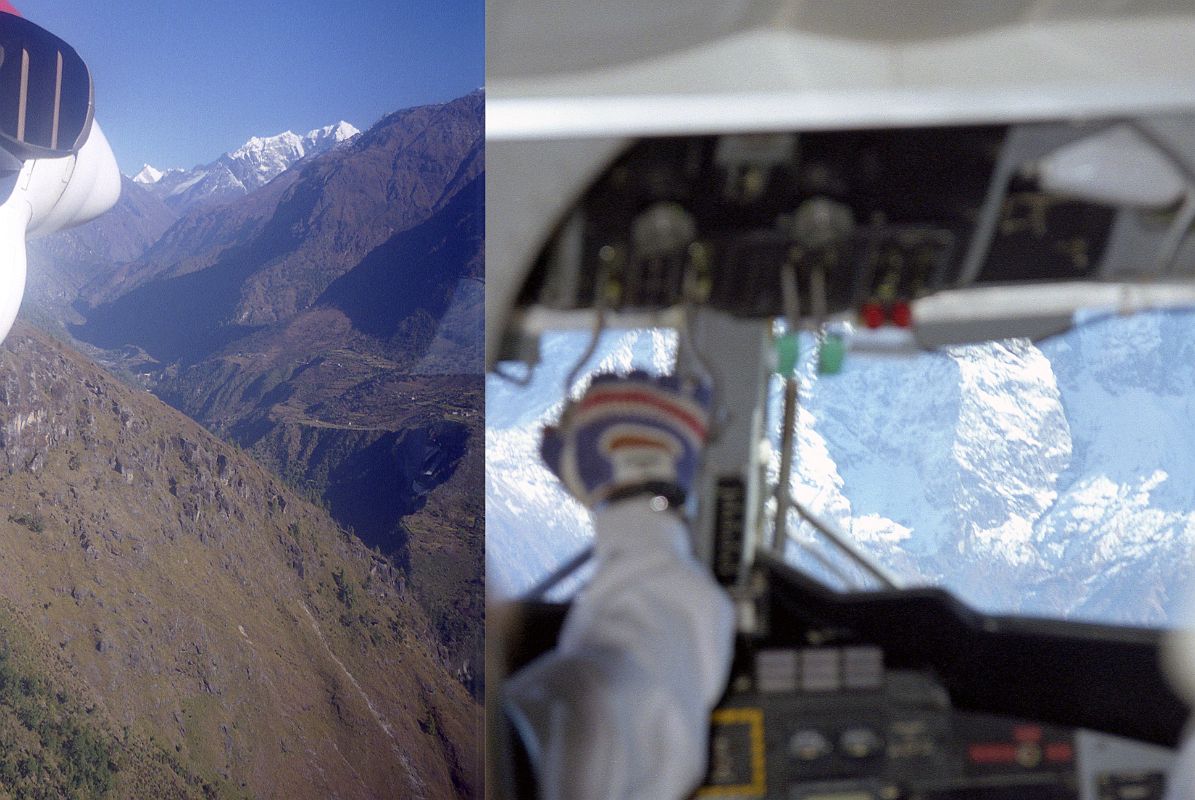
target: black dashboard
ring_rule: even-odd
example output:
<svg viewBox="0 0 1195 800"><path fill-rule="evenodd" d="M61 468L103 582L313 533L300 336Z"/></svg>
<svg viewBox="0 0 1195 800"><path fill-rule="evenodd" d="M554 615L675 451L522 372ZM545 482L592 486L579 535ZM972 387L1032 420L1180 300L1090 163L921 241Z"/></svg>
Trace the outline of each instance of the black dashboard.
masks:
<svg viewBox="0 0 1195 800"><path fill-rule="evenodd" d="M709 771L699 796L809 799L848 798L1077 798L1076 739L1073 729L1002 716L956 711L945 689L929 670L883 670L881 650L872 647L818 648L765 650L758 653L754 688L730 692L712 716Z"/></svg>
<svg viewBox="0 0 1195 800"><path fill-rule="evenodd" d="M819 800L1162 800L1167 764L1189 714L1186 705L1170 690L1157 661L1160 631L980 614L940 589L918 589L843 594L831 590L765 555L759 565L766 589L758 599L759 621L755 635L739 635L728 690L712 714L708 774L696 797ZM516 669L553 645L567 607L554 604L529 604L522 609L521 638L510 644L511 669Z"/></svg>

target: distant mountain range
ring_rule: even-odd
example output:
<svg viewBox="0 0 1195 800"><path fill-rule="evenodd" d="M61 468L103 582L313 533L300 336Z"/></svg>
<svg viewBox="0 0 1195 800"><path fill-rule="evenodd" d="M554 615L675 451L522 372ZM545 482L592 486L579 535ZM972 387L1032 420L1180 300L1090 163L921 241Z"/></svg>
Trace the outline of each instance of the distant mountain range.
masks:
<svg viewBox="0 0 1195 800"><path fill-rule="evenodd" d="M271 137L256 137L210 163L189 169L159 170L148 164L135 176L122 178L122 194L115 209L88 225L30 242L26 313L46 329L62 331L67 323L82 323L82 318L72 306L78 301L88 285L122 286L113 276L114 268L138 260L173 224L190 211L242 199L305 159L313 158L351 140L361 132L344 121L299 135L288 131ZM169 256L181 257L176 249Z"/></svg>
<svg viewBox="0 0 1195 800"><path fill-rule="evenodd" d="M211 163L189 169L173 168L163 171L147 164L131 180L145 187L167 205L181 214L200 205L223 202L245 195L263 186L302 159L323 153L357 135L360 131L348 122L341 122L313 130L302 136L290 131L267 137L253 137L238 149L224 154Z"/></svg>
<svg viewBox="0 0 1195 800"><path fill-rule="evenodd" d="M74 308L85 285L109 274L120 265L135 260L157 241L178 220L178 213L144 187L126 177L122 181L121 195L114 209L91 223L46 237L32 240L28 243L28 276L22 313L43 328L65 335L66 324L82 322L82 318Z"/></svg>
<svg viewBox="0 0 1195 800"><path fill-rule="evenodd" d="M230 339L288 319L312 307L331 283L359 266L379 248L443 210L457 194L480 176L483 164L480 93L443 105L416 108L390 115L346 145L297 164L259 190L234 203L197 208L182 216L142 257L114 271L100 272L81 297L90 307L87 339L102 346L145 345L148 353L165 362L191 358L212 349L212 338ZM481 276L479 254L465 272L474 279ZM456 204L462 214L475 207ZM474 185L474 202L481 202Z"/></svg>

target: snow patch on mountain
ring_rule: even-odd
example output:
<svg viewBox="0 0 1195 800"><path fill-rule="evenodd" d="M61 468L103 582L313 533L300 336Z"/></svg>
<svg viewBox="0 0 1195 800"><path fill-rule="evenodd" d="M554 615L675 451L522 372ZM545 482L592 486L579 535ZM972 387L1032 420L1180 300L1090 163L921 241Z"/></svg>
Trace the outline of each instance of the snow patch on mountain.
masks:
<svg viewBox="0 0 1195 800"><path fill-rule="evenodd" d="M158 182L163 176L163 172L148 164L144 164L142 168L132 179L134 182L145 185L151 185Z"/></svg>
<svg viewBox="0 0 1195 800"><path fill-rule="evenodd" d="M1125 485L1100 474L1079 481L1038 524L1039 549L1053 558L1053 564L1067 564L1066 570L1045 568L1036 579L1027 581L1022 607L1032 609L1062 605L1078 616L1134 624L1157 624L1173 619L1190 581L1192 547L1195 543L1195 513L1165 511L1154 507L1152 495L1170 476L1160 469Z"/></svg>
<svg viewBox="0 0 1195 800"><path fill-rule="evenodd" d="M795 461L793 495L804 505L830 520L842 522L851 519L851 504L843 493L843 479L823 437L816 428L817 419L814 414L805 409L799 409L797 431L799 460ZM775 470L774 476L778 478L780 455L779 448L773 448L770 460L770 471Z"/></svg>
<svg viewBox="0 0 1195 800"><path fill-rule="evenodd" d="M1058 478L1069 465L1072 449L1070 432L1050 363L1035 345L1024 340L951 350L950 355L959 367L961 396L952 454L961 472L958 491L954 494L959 534L987 558L1000 559L1011 565L1027 565L1037 558L1032 544L1033 524L1058 497Z"/></svg>
<svg viewBox="0 0 1195 800"><path fill-rule="evenodd" d="M326 126L309 131L303 138L303 144L305 151L308 155L324 151L354 137L361 132L350 123L342 120L334 124Z"/></svg>
<svg viewBox="0 0 1195 800"><path fill-rule="evenodd" d="M856 541L873 546L892 547L910 539L912 535L912 530L877 514L869 514L852 519L850 531Z"/></svg>
<svg viewBox="0 0 1195 800"><path fill-rule="evenodd" d="M270 137L253 137L238 149L224 155L219 162L227 165L229 170L242 184L256 188L267 183L305 155L303 140L293 132L287 131Z"/></svg>
<svg viewBox="0 0 1195 800"><path fill-rule="evenodd" d="M490 430L486 437L486 499L488 575L500 593L522 593L555 566L582 549L592 537L588 511L561 489L559 482L537 457L541 427L522 429Z"/></svg>

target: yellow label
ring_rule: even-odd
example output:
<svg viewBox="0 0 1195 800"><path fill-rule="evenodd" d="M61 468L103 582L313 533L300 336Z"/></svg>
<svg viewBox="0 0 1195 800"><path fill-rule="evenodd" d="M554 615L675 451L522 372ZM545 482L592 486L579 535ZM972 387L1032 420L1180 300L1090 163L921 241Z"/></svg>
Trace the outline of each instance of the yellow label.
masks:
<svg viewBox="0 0 1195 800"><path fill-rule="evenodd" d="M699 789L697 793L698 797L763 797L766 791L765 752L763 718L763 711L759 708L729 708L715 710L711 716L712 729L711 736L715 736L717 727L726 726L744 725L748 726L751 766L751 779L749 783L708 785Z"/></svg>

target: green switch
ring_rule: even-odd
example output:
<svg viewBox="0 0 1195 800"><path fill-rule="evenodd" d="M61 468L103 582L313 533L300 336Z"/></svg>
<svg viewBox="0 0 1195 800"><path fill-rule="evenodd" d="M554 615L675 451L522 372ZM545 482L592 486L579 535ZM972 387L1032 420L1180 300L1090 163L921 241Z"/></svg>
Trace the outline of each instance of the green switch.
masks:
<svg viewBox="0 0 1195 800"><path fill-rule="evenodd" d="M821 375L835 375L841 372L845 356L845 339L838 333L827 333L820 345L818 356L818 370Z"/></svg>
<svg viewBox="0 0 1195 800"><path fill-rule="evenodd" d="M799 342L797 333L787 333L776 340L776 373L782 377L787 377L793 374L799 354Z"/></svg>

